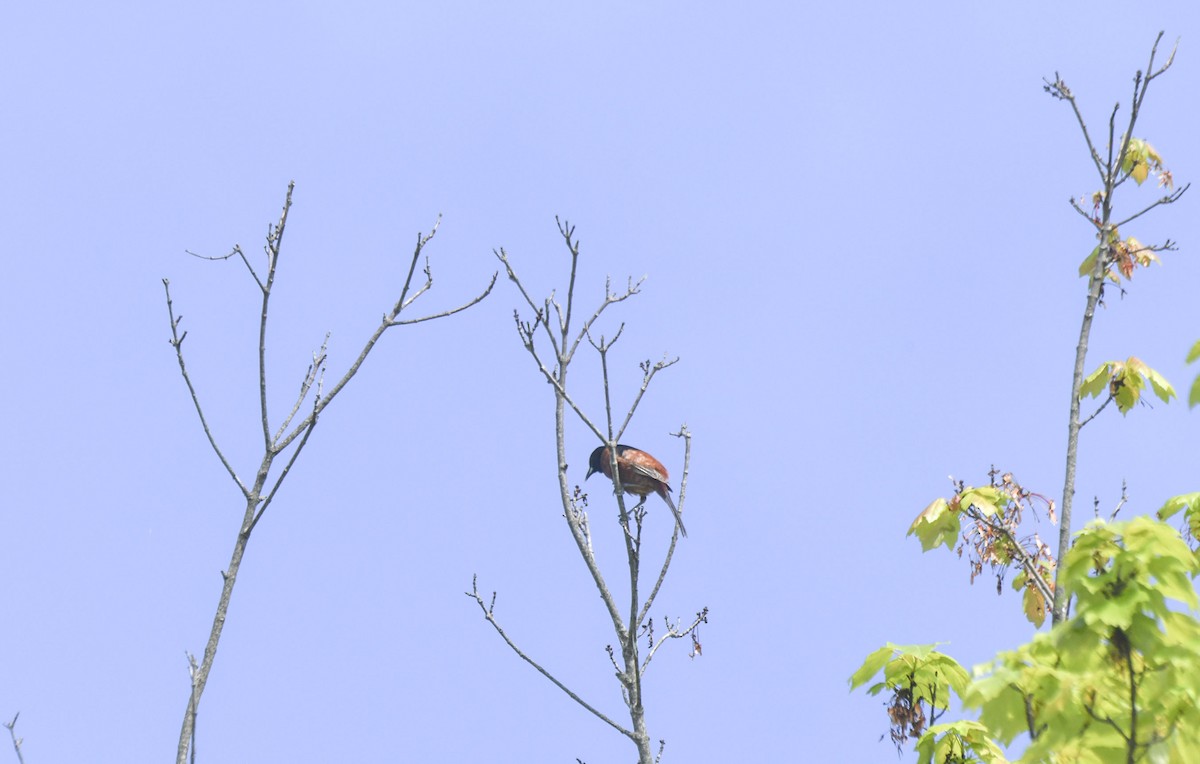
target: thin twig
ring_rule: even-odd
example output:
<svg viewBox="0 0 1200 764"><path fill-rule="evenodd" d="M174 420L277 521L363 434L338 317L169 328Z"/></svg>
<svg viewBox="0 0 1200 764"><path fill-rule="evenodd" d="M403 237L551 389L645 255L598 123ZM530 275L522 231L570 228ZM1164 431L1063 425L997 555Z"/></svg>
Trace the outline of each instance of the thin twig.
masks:
<svg viewBox="0 0 1200 764"><path fill-rule="evenodd" d="M164 277L163 282L165 291L172 337L169 342L174 347L179 367L206 436L211 446L232 479L242 492L244 496L249 496L249 491L240 479L217 443L205 416L196 391L188 372L182 351L182 345L187 333L179 334L178 328L183 316L176 317L173 310L173 304L169 290L169 280Z"/></svg>
<svg viewBox="0 0 1200 764"><path fill-rule="evenodd" d="M22 748L23 738L18 738L15 733L15 726L19 717L19 711L14 716L11 722L4 723L4 725L10 732L14 748L19 764L24 764Z"/></svg>
<svg viewBox="0 0 1200 764"><path fill-rule="evenodd" d="M388 326L397 326L414 324L445 317L456 314L469 308L486 298L493 288L498 276L498 272L492 275L492 277L484 291L469 301L457 307L446 310L438 313L425 316L416 319L400 320L391 322Z"/></svg>
<svg viewBox="0 0 1200 764"><path fill-rule="evenodd" d="M573 300L577 270L575 266L578 260L580 252L580 241L574 238L574 226L570 225L568 221L564 220L560 222L557 214L555 220L571 254L572 264L568 286L567 307L565 316L561 317L561 330L565 337L570 324L574 300Z"/></svg>
<svg viewBox="0 0 1200 764"><path fill-rule="evenodd" d="M1043 89L1057 99L1068 101L1071 106L1084 137L1094 164L1103 183L1105 173L1103 161L1095 147L1082 114L1079 109L1073 93L1056 71L1054 83L1044 80L1047 84Z"/></svg>
<svg viewBox="0 0 1200 764"><path fill-rule="evenodd" d="M707 623L708 608L704 608L687 628L682 631L669 627L664 635L658 639L655 643L648 651L641 668L643 674L648 667L654 655L663 644L671 639L678 639L685 638L698 628L701 623Z"/></svg>
<svg viewBox="0 0 1200 764"><path fill-rule="evenodd" d="M1068 201L1074 210L1096 227L1099 228L1099 222L1092 217L1092 214L1084 210L1082 206L1074 198L1070 198Z"/></svg>
<svg viewBox="0 0 1200 764"><path fill-rule="evenodd" d="M1104 410L1107 405L1114 400L1113 394L1112 396L1111 392L1101 405L1090 415L1085 419L1080 422L1079 427L1081 429L1091 421Z"/></svg>
<svg viewBox="0 0 1200 764"><path fill-rule="evenodd" d="M674 527L674 531L657 578L648 595L639 614L637 623L644 622L664 582L678 542L678 523ZM684 438L685 444L683 465L677 509L682 517L686 502L686 488L689 471L691 446L691 434L685 423L675 436Z"/></svg>
<svg viewBox="0 0 1200 764"><path fill-rule="evenodd" d="M1114 521L1120 511L1126 503L1128 499L1127 492L1127 480L1122 480L1122 490L1120 499L1109 516L1108 521L1110 523Z"/></svg>
<svg viewBox="0 0 1200 764"><path fill-rule="evenodd" d="M286 436L275 444L275 451L281 451L310 426L310 419L320 414L352 379L385 331L392 326L404 323L395 321L398 315L411 301L406 302L403 296L409 288L415 264L422 254L422 249L432 238L436 230L436 225L429 235L418 236L418 241L401 298L393 308L392 312L383 317L380 324L364 345L358 356L343 376L325 396L319 399L312 414L298 425ZM496 273L492 277L484 291L460 307L435 315L419 319L421 321L452 315L481 301L491 292L496 280Z"/></svg>
<svg viewBox="0 0 1200 764"><path fill-rule="evenodd" d="M635 295L640 294L640 286L645 280L644 276L635 283L630 279L625 292L620 294L616 294L608 291L608 286L606 285L606 299L585 322L580 331L576 336L570 348L565 354L565 359L569 361L573 358L574 354L584 338L589 336L591 327L600 317L604 310L612 305L622 302Z"/></svg>
<svg viewBox="0 0 1200 764"><path fill-rule="evenodd" d="M545 303L541 307L533 300L514 270L504 248L493 250L494 255L504 264L508 278L512 281L536 317L544 317ZM552 346L556 358L561 356L561 350L557 339L546 323L542 321L541 323L546 324L545 328L546 334ZM528 348L532 341L532 337L523 337L523 343Z"/></svg>
<svg viewBox="0 0 1200 764"><path fill-rule="evenodd" d="M1119 228L1143 215L1161 205L1165 205L1175 203L1189 189L1191 184L1189 183L1154 202L1140 211L1114 224L1115 228Z"/></svg>
<svg viewBox="0 0 1200 764"><path fill-rule="evenodd" d="M601 440L605 440L604 434L578 405L570 395L557 377L547 368L535 349L529 349L544 379L555 388L555 392L567 403L585 425L595 433Z"/></svg>
<svg viewBox="0 0 1200 764"><path fill-rule="evenodd" d="M313 354L313 360L307 370L300 386L300 390L295 403L276 432L273 441L278 441L283 435L299 410L316 380L324 374L327 357L327 348L331 333L327 333L319 351Z"/></svg>
<svg viewBox="0 0 1200 764"><path fill-rule="evenodd" d="M288 215L292 202L292 196L295 183L290 181L279 222L269 229L265 249L268 256L268 266L266 283L262 287L262 298L259 325L259 341L258 345L260 409L264 448L269 453L273 448L268 410L266 355L266 338L269 307L269 303Z"/></svg>
<svg viewBox="0 0 1200 764"><path fill-rule="evenodd" d="M260 289L260 291L265 290L265 287L239 245L234 245L231 251L225 255L219 256L205 256L185 249L185 253L202 260L211 261L220 261L229 259L235 254L239 256Z"/></svg>
<svg viewBox="0 0 1200 764"><path fill-rule="evenodd" d="M623 422L617 432L616 439L620 440L638 407L652 379L658 371L671 366L679 361L679 357L669 360L665 359L652 365L647 361L642 364L643 376L643 381L635 398L631 405Z"/></svg>
<svg viewBox="0 0 1200 764"><path fill-rule="evenodd" d="M490 607L484 602L477 589L477 576L473 576L472 590L464 593L476 601L487 620L510 648L522 659L534 668L575 701L587 710L625 736L632 738L634 734L623 727L590 704L575 693L548 671L519 648L510 638L498 622L494 615L495 594Z"/></svg>

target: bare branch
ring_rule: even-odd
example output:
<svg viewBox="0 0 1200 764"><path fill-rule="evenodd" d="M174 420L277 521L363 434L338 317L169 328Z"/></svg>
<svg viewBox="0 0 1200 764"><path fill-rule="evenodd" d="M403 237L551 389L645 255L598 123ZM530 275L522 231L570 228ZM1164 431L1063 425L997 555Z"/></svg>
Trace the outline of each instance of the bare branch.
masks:
<svg viewBox="0 0 1200 764"><path fill-rule="evenodd" d="M548 369L538 353L532 337L521 329L520 317L517 317L518 331L521 335L523 344L534 360L543 377L575 412L583 423L590 429L603 441L607 440L604 433L599 429L575 402L562 384L557 376Z"/></svg>
<svg viewBox="0 0 1200 764"><path fill-rule="evenodd" d="M1084 210L1074 198L1070 198L1068 201L1075 210L1092 224L1098 226L1098 222L1093 218L1091 214Z"/></svg>
<svg viewBox="0 0 1200 764"><path fill-rule="evenodd" d="M209 261L221 261L229 259L240 252L240 248L237 244L228 254L215 256L208 256L199 254L186 249L183 251L187 254L198 259Z"/></svg>
<svg viewBox="0 0 1200 764"><path fill-rule="evenodd" d="M561 355L561 349L557 340L545 320L545 304L539 306L531 297L513 268L503 247L497 251L493 250L496 257L504 264L508 278L515 284L518 290L535 315L535 325L531 328L535 329L537 323L543 324L556 358ZM523 337L523 342L528 349L533 340L531 331L529 336Z"/></svg>
<svg viewBox="0 0 1200 764"><path fill-rule="evenodd" d="M602 389L604 393L607 437L604 441L614 447L618 443L614 432L611 396L607 363L607 353L612 343L605 344L602 336L600 344L596 346L601 362L601 375ZM615 488L615 492L619 495L621 493L616 464L616 452L614 448L610 448L610 454L612 461L612 477ZM623 324L618 332L618 337L625 326Z"/></svg>
<svg viewBox="0 0 1200 764"><path fill-rule="evenodd" d="M207 683L227 618L228 610L242 560L250 537L246 529L250 522L265 475L265 469L269 467L271 456L268 452L264 457L264 465L259 471L254 488L247 497L247 502L242 528L237 535L229 566L222 574L223 580L222 589L203 657L199 669L192 672L192 685L179 739L176 764L185 764L194 733L199 702Z"/></svg>
<svg viewBox="0 0 1200 764"><path fill-rule="evenodd" d="M597 321L605 309L614 304L622 302L631 297L640 293L640 286L645 280L645 276L635 283L630 279L625 292L621 294L611 293L606 282L606 296L605 300L585 323L576 337L569 350L565 355L565 359L569 361L584 338L589 336L591 326Z"/></svg>
<svg viewBox="0 0 1200 764"><path fill-rule="evenodd" d="M259 506L245 533L249 534L255 527L270 504L279 488L306 444L319 419L316 411L307 419L308 425L303 432L303 435L266 497Z"/></svg>
<svg viewBox="0 0 1200 764"><path fill-rule="evenodd" d="M239 245L235 245L230 252L221 256L205 256L185 249L185 253L202 260L211 261L220 261L230 259L234 254L238 255L261 290L265 290L265 287Z"/></svg>
<svg viewBox="0 0 1200 764"><path fill-rule="evenodd" d="M1154 61L1159 43L1164 33L1160 31L1153 44L1145 77L1140 70L1136 72L1134 78L1129 121L1121 141L1121 148L1115 164L1111 162L1111 150L1107 176L1113 180L1124 165L1136 123L1141 111L1141 107L1151 81L1166 71L1174 60L1174 49L1168 61L1159 71L1154 71ZM1124 173L1120 179L1110 181L1112 185L1106 190L1111 191L1121 184L1129 177L1132 170ZM1110 119L1110 144L1112 136L1112 123ZM1110 218L1105 214L1105 221ZM1114 108L1113 117L1117 110Z"/></svg>
<svg viewBox="0 0 1200 764"><path fill-rule="evenodd" d="M19 717L19 711L14 716L11 722L4 723L4 725L10 732L14 748L19 764L24 764L22 749L23 738L18 738L15 733L15 726Z"/></svg>
<svg viewBox="0 0 1200 764"><path fill-rule="evenodd" d="M419 288L403 302L402 309L408 307L417 299L431 288L433 283L432 274L428 259L426 258L424 267L422 270L426 277L424 284Z"/></svg>
<svg viewBox="0 0 1200 764"><path fill-rule="evenodd" d="M555 220L561 234L571 254L572 262L569 276L567 309L565 316L560 315L560 330L565 337L569 329L572 310L574 302L573 298L577 272L577 265L580 252L580 243L578 239L574 239L574 233L575 227L570 225L566 220L560 221L556 214Z"/></svg>
<svg viewBox="0 0 1200 764"><path fill-rule="evenodd" d="M181 336L177 330L183 316L176 317L173 311L173 304L169 290L169 280L164 277L163 282L165 291L172 336L170 343L175 349L178 363L183 377L202 425L203 430L211 446L232 479L242 492L244 496L249 496L249 491L242 482L216 442L199 401L197 393L188 373L182 352L182 343L186 336L186 331Z"/></svg>
<svg viewBox="0 0 1200 764"><path fill-rule="evenodd" d="M1179 46L1180 38L1177 39L1167 60L1158 70L1153 70L1153 60L1157 50L1157 46L1162 37L1165 32L1160 31L1153 47L1147 71L1153 72L1147 76L1148 81L1156 78L1167 71L1173 63Z"/></svg>
<svg viewBox="0 0 1200 764"><path fill-rule="evenodd" d="M672 537L657 578L648 595L638 616L637 623L641 623L645 621L661 587L664 582L679 539L678 526L676 522ZM685 423L679 431L673 435L684 438L685 442L683 467L677 508L681 516L685 508L687 480L690 468L691 434Z"/></svg>
<svg viewBox="0 0 1200 764"><path fill-rule="evenodd" d="M494 273L487 286L480 294L469 301L457 307L435 314L428 315L420 318L400 321L392 321L388 326L393 326L408 325L450 316L467 309L478 303L488 296L492 290L496 282L498 276L498 272Z"/></svg>
<svg viewBox="0 0 1200 764"><path fill-rule="evenodd" d="M708 608L706 607L698 613L692 623L685 629L681 631L665 620L667 627L666 631L653 645L648 651L641 667L642 673L646 671L653 657L661 646L669 640L685 638L693 633L701 623L707 623Z"/></svg>
<svg viewBox="0 0 1200 764"><path fill-rule="evenodd" d="M1123 478L1122 485L1122 490L1120 499L1111 513L1107 521L1111 523L1115 520L1119 512L1128 501L1127 490L1127 482Z"/></svg>
<svg viewBox="0 0 1200 764"><path fill-rule="evenodd" d="M657 372L673 365L679 361L678 357L669 360L664 356L663 360L651 365L648 359L640 365L643 372L643 382L621 426L617 432L616 438L619 440L628 426L652 379Z"/></svg>
<svg viewBox="0 0 1200 764"><path fill-rule="evenodd" d="M1043 89L1056 99L1067 101L1071 106L1084 137L1098 174L1103 182L1105 174L1104 165L1098 152L1095 147L1082 114L1079 109L1073 93L1056 71L1054 82L1043 80L1046 84Z"/></svg>
<svg viewBox="0 0 1200 764"><path fill-rule="evenodd" d="M306 372L301 384L299 394L293 407L275 434L273 441L277 441L281 438L302 405L312 386L319 377L323 378L326 366L328 344L331 334L327 332L319 350L313 354L313 360Z"/></svg>
<svg viewBox="0 0 1200 764"><path fill-rule="evenodd" d="M473 576L472 590L464 593L469 597L473 598L480 607L485 617L504 641L516 654L584 708L625 736L633 738L634 734L598 710L575 693L518 647L506 633L494 616L495 595L493 592L491 606L485 604L477 589L477 576Z"/></svg>
<svg viewBox="0 0 1200 764"><path fill-rule="evenodd" d="M455 314L479 302L489 294L495 283L496 274L494 274L487 288L478 296L466 304L439 314L433 315L410 321L397 321L397 318L407 305L411 305L417 295L408 295L416 265L420 259L424 248L435 235L441 219L440 215L438 221L429 234L418 235L417 242L403 289L391 312L383 317L379 325L364 345L358 356L343 376L324 397L319 397L312 414L298 425L286 436L274 445L275 451L281 451L310 426L310 420L322 412L352 379L385 331L392 326L415 323Z"/></svg>
<svg viewBox="0 0 1200 764"><path fill-rule="evenodd" d="M271 452L273 445L270 429L268 409L266 360L266 336L268 323L269 303L288 215L290 210L295 182L290 181L279 221L275 226L269 227L265 249L268 256L268 266L266 283L262 288L262 299L259 323L259 340L258 344L259 364L259 388L261 423L265 450Z"/></svg>
<svg viewBox="0 0 1200 764"><path fill-rule="evenodd" d="M426 285L410 298L408 296L416 266L425 247L434 237L439 229L442 218L440 213L431 230L428 234L418 233L416 246L400 296L392 311L393 319L398 315L432 284L432 277L427 264L425 271L428 277Z"/></svg>
<svg viewBox="0 0 1200 764"><path fill-rule="evenodd" d="M1104 184L1104 193L1106 202L1111 196L1110 192L1115 188L1116 173L1113 168L1119 168L1121 164L1120 158L1122 158L1127 148L1127 141L1123 140L1121 149L1118 155L1118 160L1114 165L1113 156L1113 150L1115 138L1115 122L1120 106L1119 102L1114 105L1109 117L1108 124L1107 156L1102 180Z"/></svg>
<svg viewBox="0 0 1200 764"><path fill-rule="evenodd" d="M1118 228L1140 217L1158 206L1163 205L1171 204L1175 202L1189 189L1191 184L1189 183L1173 192L1159 199L1154 202L1140 211L1112 225Z"/></svg>
<svg viewBox="0 0 1200 764"><path fill-rule="evenodd" d="M1081 429L1103 411L1108 404L1114 400L1112 394L1110 393L1103 403L1090 415L1085 419L1080 422L1079 427Z"/></svg>

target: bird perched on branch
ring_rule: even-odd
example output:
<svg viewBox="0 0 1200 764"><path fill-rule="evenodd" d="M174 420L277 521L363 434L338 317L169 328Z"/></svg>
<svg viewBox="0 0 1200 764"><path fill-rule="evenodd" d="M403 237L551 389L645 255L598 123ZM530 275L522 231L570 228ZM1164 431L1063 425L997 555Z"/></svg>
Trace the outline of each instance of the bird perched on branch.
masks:
<svg viewBox="0 0 1200 764"><path fill-rule="evenodd" d="M647 452L619 443L616 447L616 458L618 469L618 480L624 492L642 497L638 505L643 504L650 493L657 493L667 504L673 513L681 535L686 538L687 534L679 511L670 496L669 475L664 465ZM585 480L595 473L600 472L611 480L611 457L607 445L596 448L590 455L589 468Z"/></svg>

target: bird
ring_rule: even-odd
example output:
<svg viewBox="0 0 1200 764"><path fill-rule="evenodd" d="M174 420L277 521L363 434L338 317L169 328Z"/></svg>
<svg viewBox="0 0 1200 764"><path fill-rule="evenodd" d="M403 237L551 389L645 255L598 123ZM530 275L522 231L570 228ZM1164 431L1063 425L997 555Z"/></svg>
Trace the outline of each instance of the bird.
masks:
<svg viewBox="0 0 1200 764"><path fill-rule="evenodd" d="M686 538L687 534L681 516L670 495L671 489L668 483L669 477L667 469L660 461L645 451L618 443L616 450L619 482L623 491L628 494L641 496L641 504L650 493L657 493L667 504L673 513L681 535ZM585 480L599 471L611 480L611 456L607 446L599 446L590 454L589 467Z"/></svg>

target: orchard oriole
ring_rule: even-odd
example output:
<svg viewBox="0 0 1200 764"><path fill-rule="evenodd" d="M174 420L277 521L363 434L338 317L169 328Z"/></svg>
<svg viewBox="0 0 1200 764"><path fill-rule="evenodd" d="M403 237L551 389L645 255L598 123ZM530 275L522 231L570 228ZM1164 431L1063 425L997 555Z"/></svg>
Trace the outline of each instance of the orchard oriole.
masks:
<svg viewBox="0 0 1200 764"><path fill-rule="evenodd" d="M669 475L664 465L647 452L619 443L616 447L616 459L618 467L618 480L623 491L628 494L641 496L641 504L650 493L657 493L667 504L673 513L680 532L685 539L687 535L680 513L670 496ZM585 480L598 471L612 480L610 451L606 445L597 448L590 454L589 467Z"/></svg>

